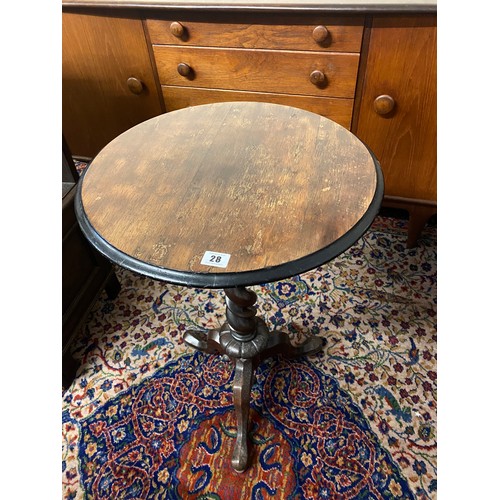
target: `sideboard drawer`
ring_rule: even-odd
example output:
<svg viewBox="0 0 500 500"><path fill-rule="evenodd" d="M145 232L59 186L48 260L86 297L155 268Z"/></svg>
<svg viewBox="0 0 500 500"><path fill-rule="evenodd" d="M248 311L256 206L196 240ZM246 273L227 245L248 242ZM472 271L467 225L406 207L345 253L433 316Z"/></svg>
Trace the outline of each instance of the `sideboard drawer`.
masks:
<svg viewBox="0 0 500 500"><path fill-rule="evenodd" d="M310 19L306 25L295 19L294 24L280 25L258 23L237 24L233 23L212 23L192 21L180 21L176 19L164 20L147 20L147 28L152 44L159 44L201 46L243 48L282 49L317 51L360 52L364 19L359 17L318 18L315 24Z"/></svg>
<svg viewBox="0 0 500 500"><path fill-rule="evenodd" d="M350 128L354 99L315 97L258 92L219 90L187 87L161 86L166 110L171 111L187 107L217 102L240 101L248 101L267 102L286 105L317 113L338 123L348 129Z"/></svg>
<svg viewBox="0 0 500 500"><path fill-rule="evenodd" d="M154 52L160 83L166 85L189 86L218 89L255 91L333 97L354 98L359 58L359 54L257 50L167 46L163 45L153 45ZM319 81L316 85L312 80Z"/></svg>

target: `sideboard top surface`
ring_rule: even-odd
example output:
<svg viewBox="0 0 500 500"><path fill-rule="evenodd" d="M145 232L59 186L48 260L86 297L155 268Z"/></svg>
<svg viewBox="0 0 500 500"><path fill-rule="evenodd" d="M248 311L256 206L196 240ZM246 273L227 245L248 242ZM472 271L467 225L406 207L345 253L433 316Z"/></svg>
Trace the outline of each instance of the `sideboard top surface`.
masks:
<svg viewBox="0 0 500 500"><path fill-rule="evenodd" d="M205 9L228 10L293 10L322 11L369 12L437 12L437 0L309 0L62 0L63 7L94 7L117 8L141 8L164 9Z"/></svg>

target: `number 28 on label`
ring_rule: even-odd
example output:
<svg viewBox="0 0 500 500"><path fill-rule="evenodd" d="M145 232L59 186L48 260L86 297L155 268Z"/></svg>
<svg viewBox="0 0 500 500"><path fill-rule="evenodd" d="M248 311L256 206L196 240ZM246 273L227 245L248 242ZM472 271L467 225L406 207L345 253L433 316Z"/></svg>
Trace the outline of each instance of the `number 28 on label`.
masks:
<svg viewBox="0 0 500 500"><path fill-rule="evenodd" d="M226 268L228 264L229 260L231 256L230 254L223 253L210 251L206 251L201 261L202 265L219 267L222 268Z"/></svg>

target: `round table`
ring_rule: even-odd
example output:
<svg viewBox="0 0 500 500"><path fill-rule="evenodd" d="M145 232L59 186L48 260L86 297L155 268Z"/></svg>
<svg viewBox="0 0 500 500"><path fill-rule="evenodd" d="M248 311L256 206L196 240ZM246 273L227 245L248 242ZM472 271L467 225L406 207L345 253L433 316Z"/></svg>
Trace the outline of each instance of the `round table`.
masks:
<svg viewBox="0 0 500 500"><path fill-rule="evenodd" d="M383 177L377 160L365 145L346 129L328 119L304 110L275 104L248 102L228 102L191 107L157 116L126 131L101 150L80 179L75 204L77 217L83 233L95 248L117 265L150 277L179 285L208 288L223 288L226 296L226 322L218 330L185 332L184 341L199 350L230 356L235 365L233 392L238 431L231 462L235 470L244 472L249 462L248 437L250 394L255 369L263 359L276 354L292 357L319 352L323 344L321 337L312 336L300 346L292 346L285 332L270 332L262 318L256 316L256 294L246 287L288 278L322 265L346 250L368 229L379 209L383 195Z"/></svg>

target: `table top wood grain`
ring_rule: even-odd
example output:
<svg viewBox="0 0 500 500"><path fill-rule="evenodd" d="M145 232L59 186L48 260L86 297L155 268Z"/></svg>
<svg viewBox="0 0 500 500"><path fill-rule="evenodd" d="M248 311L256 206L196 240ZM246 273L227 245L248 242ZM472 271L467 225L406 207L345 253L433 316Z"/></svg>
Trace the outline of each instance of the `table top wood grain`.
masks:
<svg viewBox="0 0 500 500"><path fill-rule="evenodd" d="M349 131L330 120L310 112L287 106L254 102L232 102L197 106L167 113L148 120L123 133L101 150L80 180L76 206L77 215L82 229L91 243L115 263L151 277L179 284L212 288L244 286L287 278L318 266L346 250L366 231L378 211L383 193L383 178L378 163L370 151ZM225 268L209 266L201 263L206 251L231 255Z"/></svg>

